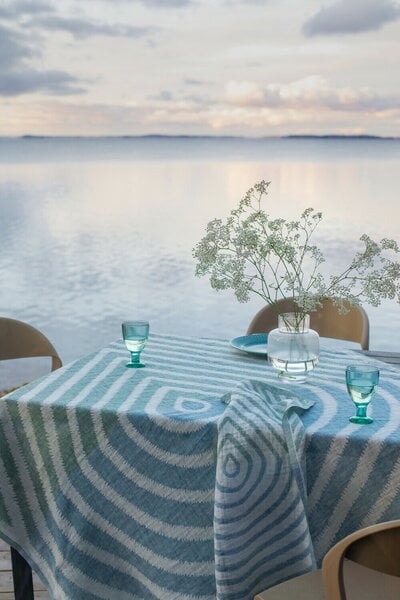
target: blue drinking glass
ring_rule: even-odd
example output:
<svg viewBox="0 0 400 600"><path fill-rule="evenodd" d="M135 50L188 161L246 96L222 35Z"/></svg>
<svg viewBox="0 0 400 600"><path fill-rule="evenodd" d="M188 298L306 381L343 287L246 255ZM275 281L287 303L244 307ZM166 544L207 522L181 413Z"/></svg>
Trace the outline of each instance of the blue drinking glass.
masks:
<svg viewBox="0 0 400 600"><path fill-rule="evenodd" d="M351 423L362 424L368 424L373 422L372 418L367 416L367 408L375 393L379 380L379 369L375 367L366 365L348 366L346 369L346 382L348 392L356 407L356 414L349 419Z"/></svg>
<svg viewBox="0 0 400 600"><path fill-rule="evenodd" d="M122 333L125 345L131 354L131 361L125 365L130 368L141 368L145 366L140 360L140 355L147 341L149 333L149 322L145 321L126 321L122 323Z"/></svg>

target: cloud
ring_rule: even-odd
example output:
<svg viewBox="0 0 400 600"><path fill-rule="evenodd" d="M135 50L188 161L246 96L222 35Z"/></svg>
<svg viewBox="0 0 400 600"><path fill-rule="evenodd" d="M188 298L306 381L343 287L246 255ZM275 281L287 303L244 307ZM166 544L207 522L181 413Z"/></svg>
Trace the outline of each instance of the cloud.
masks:
<svg viewBox="0 0 400 600"><path fill-rule="evenodd" d="M191 78L187 78L183 80L185 84L191 86L200 86L205 85L205 82L197 79Z"/></svg>
<svg viewBox="0 0 400 600"><path fill-rule="evenodd" d="M168 102L172 101L174 97L173 95L170 91L166 90L162 90L161 92L155 95L149 96L149 99L152 100L164 102Z"/></svg>
<svg viewBox="0 0 400 600"><path fill-rule="evenodd" d="M0 6L0 19L14 19L23 15L39 14L53 12L53 8L49 3L38 0L34 2L27 0L15 0L3 6Z"/></svg>
<svg viewBox="0 0 400 600"><path fill-rule="evenodd" d="M0 80L0 96L16 96L28 93L39 92L48 92L53 95L68 95L82 93L86 90L78 86L79 80L65 72L56 70L40 71L27 67L27 68L9 72L1 73Z"/></svg>
<svg viewBox="0 0 400 600"><path fill-rule="evenodd" d="M157 94L150 95L146 97L152 104L153 110L165 110L165 105L173 106L174 109L182 110L182 107L192 110L201 109L209 105L204 96L200 95L182 93L175 90L173 92L168 90L162 90Z"/></svg>
<svg viewBox="0 0 400 600"><path fill-rule="evenodd" d="M112 24L93 21L88 18L68 17L56 15L54 9L49 3L40 1L36 2L32 2L24 0L20 0L9 4L0 8L0 19L11 19L15 22L20 22L22 18L22 25L31 29L40 29L50 31L64 31L69 33L76 39L85 39L91 36L99 35L113 37L128 37L137 38L146 35L151 29L147 27L138 27L122 24Z"/></svg>
<svg viewBox="0 0 400 600"><path fill-rule="evenodd" d="M41 50L42 38L33 36L34 30L59 31L65 31L71 34L76 39L84 39L90 36L99 35L117 37L140 37L148 33L150 29L126 25L102 23L83 18L57 16L49 3L39 0L35 1L17 0L0 7L0 18L3 22L12 21L15 29L0 24L0 97L12 97L30 93L42 92L53 95L66 95L81 94L86 91L82 81L76 77L63 70L39 70L30 66L28 62L31 57L41 57Z"/></svg>
<svg viewBox="0 0 400 600"><path fill-rule="evenodd" d="M341 111L384 111L398 108L400 104L400 97L385 97L379 96L368 88L354 89L346 87L342 88L335 86L330 86L328 81L321 76L313 75L288 84L270 84L262 88L256 82L240 81L229 81L226 87L226 102L230 105L240 107L251 107L280 108L308 110L317 108Z"/></svg>
<svg viewBox="0 0 400 600"><path fill-rule="evenodd" d="M26 43L26 40L23 35L16 32L7 27L0 25L0 70L12 68L14 65L18 64L20 60L32 56L34 53Z"/></svg>
<svg viewBox="0 0 400 600"><path fill-rule="evenodd" d="M312 17L303 25L302 31L308 37L323 34L342 34L357 33L376 30L380 29L384 24L395 20L400 17L400 4L394 0L338 0L333 4L328 6L324 6Z"/></svg>
<svg viewBox="0 0 400 600"><path fill-rule="evenodd" d="M264 6L267 6L270 2L270 0L222 0L224 5L230 6L244 4L244 5L249 4Z"/></svg>
<svg viewBox="0 0 400 600"><path fill-rule="evenodd" d="M106 24L73 17L62 17L54 15L33 17L30 22L30 26L37 27L50 31L64 31L70 33L76 39L84 39L92 36L99 35L115 37L131 37L136 38L146 35L150 30L150 28L134 27L134 26L115 24Z"/></svg>
<svg viewBox="0 0 400 600"><path fill-rule="evenodd" d="M380 133L384 135L394 135L393 122L399 122L400 110L377 112L339 112L331 110L321 110L319 106L297 109L284 105L273 108L261 106L233 106L223 101L217 102L211 101L201 104L180 100L162 104L148 101L130 105L77 103L72 99L65 101L57 99L36 101L30 97L28 101L3 100L4 109L0 114L0 127L11 135L31 134L66 135L118 135L159 133L170 134L184 133L189 134L225 134L252 135L256 136L287 133L334 133L343 134Z"/></svg>
<svg viewBox="0 0 400 600"><path fill-rule="evenodd" d="M145 6L159 8L167 8L182 7L190 5L194 3L194 0L139 0Z"/></svg>
<svg viewBox="0 0 400 600"><path fill-rule="evenodd" d="M266 106L271 100L271 95L267 88L263 89L255 82L243 81L229 81L226 86L226 99L229 104L239 106Z"/></svg>
<svg viewBox="0 0 400 600"><path fill-rule="evenodd" d="M126 4L131 3L135 1L142 4L143 6L151 8L167 8L165 9L184 7L199 3L202 0L114 0L114 4L117 2L121 4L126 3ZM111 0L103 0L103 2L108 2Z"/></svg>
<svg viewBox="0 0 400 600"><path fill-rule="evenodd" d="M30 37L20 32L15 31L0 24L0 96L16 96L28 93L42 91L56 95L62 94L67 95L84 92L81 82L76 78L61 70L45 70L39 71L29 66L26 61L35 56L40 56L39 50L32 48Z"/></svg>

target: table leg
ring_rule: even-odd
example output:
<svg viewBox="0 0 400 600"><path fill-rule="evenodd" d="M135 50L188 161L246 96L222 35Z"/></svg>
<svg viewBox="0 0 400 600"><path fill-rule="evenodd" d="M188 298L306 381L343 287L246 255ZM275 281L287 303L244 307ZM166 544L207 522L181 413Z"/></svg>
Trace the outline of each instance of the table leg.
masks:
<svg viewBox="0 0 400 600"><path fill-rule="evenodd" d="M30 566L24 558L20 555L18 551L11 547L11 555L13 576L15 600L34 600L33 584L32 577L32 571Z"/></svg>

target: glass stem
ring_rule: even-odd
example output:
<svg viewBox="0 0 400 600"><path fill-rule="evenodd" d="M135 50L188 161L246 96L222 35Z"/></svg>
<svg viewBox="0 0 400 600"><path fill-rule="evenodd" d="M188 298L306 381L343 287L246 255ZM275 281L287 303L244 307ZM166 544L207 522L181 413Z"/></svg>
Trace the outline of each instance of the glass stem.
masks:
<svg viewBox="0 0 400 600"><path fill-rule="evenodd" d="M131 352L131 363L135 364L140 362L140 353L137 353Z"/></svg>
<svg viewBox="0 0 400 600"><path fill-rule="evenodd" d="M366 417L367 415L367 405L356 405L356 416L362 418Z"/></svg>

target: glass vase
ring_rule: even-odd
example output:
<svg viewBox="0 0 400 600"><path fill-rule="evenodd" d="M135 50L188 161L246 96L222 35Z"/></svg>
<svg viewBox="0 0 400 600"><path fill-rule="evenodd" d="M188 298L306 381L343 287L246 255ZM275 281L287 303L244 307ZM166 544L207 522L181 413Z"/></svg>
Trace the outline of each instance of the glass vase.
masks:
<svg viewBox="0 0 400 600"><path fill-rule="evenodd" d="M310 319L309 315L300 315L297 313L284 313L278 316L278 328L277 328L268 333L268 359L274 369L278 370L278 375L284 380L288 382L295 382L300 383L306 381L309 374L318 364L319 354L319 336L317 332L309 328Z"/></svg>

